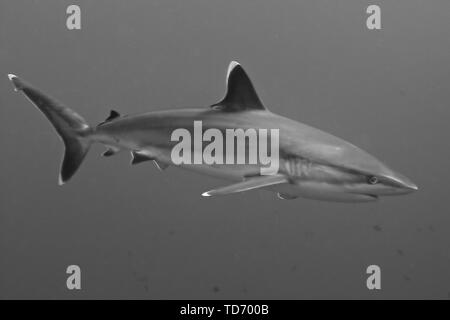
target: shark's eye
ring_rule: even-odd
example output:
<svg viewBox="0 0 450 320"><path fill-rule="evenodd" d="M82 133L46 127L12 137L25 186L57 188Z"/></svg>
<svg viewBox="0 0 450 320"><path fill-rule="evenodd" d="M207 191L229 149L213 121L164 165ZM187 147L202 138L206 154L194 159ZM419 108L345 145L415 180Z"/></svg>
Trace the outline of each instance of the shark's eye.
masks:
<svg viewBox="0 0 450 320"><path fill-rule="evenodd" d="M368 183L374 185L372 184L377 184L378 182L378 178L375 176L369 176L367 180Z"/></svg>

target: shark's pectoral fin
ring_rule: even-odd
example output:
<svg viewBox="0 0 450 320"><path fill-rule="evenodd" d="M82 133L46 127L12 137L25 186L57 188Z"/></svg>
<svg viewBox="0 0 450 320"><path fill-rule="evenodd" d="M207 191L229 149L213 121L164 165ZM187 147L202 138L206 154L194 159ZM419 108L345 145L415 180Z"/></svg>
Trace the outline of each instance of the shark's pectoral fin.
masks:
<svg viewBox="0 0 450 320"><path fill-rule="evenodd" d="M226 82L227 90L224 98L219 102L211 106L212 107L227 112L251 110L266 110L266 109L259 98L250 79L240 64L233 60L229 65Z"/></svg>
<svg viewBox="0 0 450 320"><path fill-rule="evenodd" d="M290 200L297 199L298 197L298 196L281 193L278 193L277 195L279 199L286 200Z"/></svg>
<svg viewBox="0 0 450 320"><path fill-rule="evenodd" d="M130 153L132 154L132 157L131 164L134 165L147 161L155 160L154 159L154 158L146 154L135 151L134 151Z"/></svg>
<svg viewBox="0 0 450 320"><path fill-rule="evenodd" d="M287 183L289 179L283 175L272 175L270 176L260 176L256 177L234 184L217 189L211 190L203 193L202 196L208 196L223 195L240 192L256 189L278 184Z"/></svg>

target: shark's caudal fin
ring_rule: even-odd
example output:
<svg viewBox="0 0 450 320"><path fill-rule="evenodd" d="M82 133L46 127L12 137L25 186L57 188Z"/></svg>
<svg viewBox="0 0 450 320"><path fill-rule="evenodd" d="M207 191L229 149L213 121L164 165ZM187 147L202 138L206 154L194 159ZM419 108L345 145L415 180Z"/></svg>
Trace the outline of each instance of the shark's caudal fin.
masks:
<svg viewBox="0 0 450 320"><path fill-rule="evenodd" d="M8 77L15 87L15 91L22 91L27 98L46 116L62 139L65 145L65 152L60 172L59 181L59 185L63 184L71 178L77 170L81 164L90 147L91 143L89 136L91 129L85 120L75 112L21 79L10 73Z"/></svg>

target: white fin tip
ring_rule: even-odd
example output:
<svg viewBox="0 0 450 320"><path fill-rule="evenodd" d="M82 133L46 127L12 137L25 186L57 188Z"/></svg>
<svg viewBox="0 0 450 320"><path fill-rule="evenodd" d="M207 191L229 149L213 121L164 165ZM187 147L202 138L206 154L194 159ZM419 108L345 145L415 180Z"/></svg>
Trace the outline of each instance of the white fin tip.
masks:
<svg viewBox="0 0 450 320"><path fill-rule="evenodd" d="M58 185L61 186L65 184L65 182L63 181L61 176L59 176L58 179Z"/></svg>
<svg viewBox="0 0 450 320"><path fill-rule="evenodd" d="M231 61L228 68L227 75L227 79L228 79L231 72L235 67L241 65L236 61Z"/></svg>

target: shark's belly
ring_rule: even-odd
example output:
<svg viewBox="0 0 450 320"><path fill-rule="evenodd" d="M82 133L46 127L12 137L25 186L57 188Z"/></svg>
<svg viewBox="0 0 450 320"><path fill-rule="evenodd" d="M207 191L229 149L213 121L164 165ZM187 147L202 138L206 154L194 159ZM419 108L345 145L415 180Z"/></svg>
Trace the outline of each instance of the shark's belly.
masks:
<svg viewBox="0 0 450 320"><path fill-rule="evenodd" d="M199 164L183 164L175 165L172 160L171 155L171 149L150 147L145 149L147 149L148 153L159 161L169 165L170 166L176 166L181 168L199 173L221 178L234 181L240 181L247 177L256 176L260 174L260 165L242 164L211 164L211 165L203 163Z"/></svg>
<svg viewBox="0 0 450 320"><path fill-rule="evenodd" d="M217 165L195 164L184 164L179 166L188 170L195 171L199 173L234 181L241 181L247 177L259 175L259 170L260 170L258 166L240 165Z"/></svg>
<svg viewBox="0 0 450 320"><path fill-rule="evenodd" d="M300 197L327 201L350 202L360 202L375 201L373 197L365 195L342 192L342 186L329 183L327 178L331 175L341 174L332 168L320 165L314 165L303 159L294 158L284 159L282 158L280 162L280 173L292 177L292 182L265 187L263 189L278 193L285 199L296 198ZM210 164L201 163L197 164L189 163L191 164L183 163L175 166L171 156L171 148L159 148L150 146L144 149L154 158L159 162L204 174L233 181L241 181L247 178L250 179L261 174L261 166L256 164Z"/></svg>
<svg viewBox="0 0 450 320"><path fill-rule="evenodd" d="M347 193L332 185L325 183L318 183L310 181L297 181L297 183L288 183L266 187L265 189L270 191L279 193L281 197L288 199L292 199L300 197L324 201L343 202L368 202L375 201L376 197L368 195L352 193Z"/></svg>

